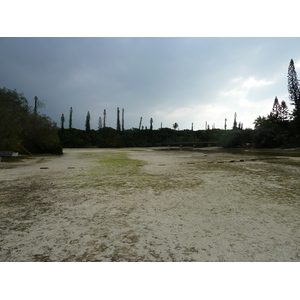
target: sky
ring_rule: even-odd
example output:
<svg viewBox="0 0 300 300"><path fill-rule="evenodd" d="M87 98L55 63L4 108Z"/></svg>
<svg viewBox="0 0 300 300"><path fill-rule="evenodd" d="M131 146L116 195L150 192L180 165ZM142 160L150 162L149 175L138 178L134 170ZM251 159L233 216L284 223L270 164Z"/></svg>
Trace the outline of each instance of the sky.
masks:
<svg viewBox="0 0 300 300"><path fill-rule="evenodd" d="M167 127L172 129L174 122L178 123L180 130L191 128L193 122L193 130L204 129L206 122L211 127L223 129L227 118L227 128L232 128L235 111L237 115L237 121L243 123L243 128L253 128L253 122L259 116L266 116L271 110L276 95L280 101L285 100L290 110L293 110L288 97L287 84L287 71L290 60L294 59L296 71L300 72L300 38L276 37L264 38L236 37L91 37L0 37L0 87L15 89L26 97L32 106L35 95L45 104L38 112L47 115L60 126L61 114L65 115L65 127L68 127L70 106L73 108L73 128L84 129L87 112L91 112L91 129L98 129L99 116L103 119L104 108L107 113L106 126L116 128L117 108L125 110L124 119L125 129L138 128L141 116L143 127L150 127L150 118L153 118L153 128Z"/></svg>

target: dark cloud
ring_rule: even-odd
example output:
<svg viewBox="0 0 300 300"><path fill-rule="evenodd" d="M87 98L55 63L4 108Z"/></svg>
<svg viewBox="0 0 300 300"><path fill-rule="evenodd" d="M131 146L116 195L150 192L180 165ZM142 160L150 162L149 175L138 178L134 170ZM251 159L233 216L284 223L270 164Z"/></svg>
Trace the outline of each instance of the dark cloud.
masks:
<svg viewBox="0 0 300 300"><path fill-rule="evenodd" d="M300 43L299 38L0 38L0 59L1 67L0 74L1 86L23 92L31 102L35 95L46 102L46 108L40 112L48 114L54 121L59 123L61 114L68 115L71 105L74 111L74 127L84 128L85 116L89 110L92 118L92 128L97 128L98 119L106 108L109 126L115 127L117 107L125 108L125 128L138 127L139 118L143 117L146 123L153 116L155 127L159 127L161 122L170 128L175 121L183 128L189 128L193 121L195 129L204 128L205 121L222 128L224 118L232 119L236 110L249 128L258 114L269 113L275 96L287 99L287 68L291 58L300 62L298 51ZM273 82L267 85L254 83Z"/></svg>

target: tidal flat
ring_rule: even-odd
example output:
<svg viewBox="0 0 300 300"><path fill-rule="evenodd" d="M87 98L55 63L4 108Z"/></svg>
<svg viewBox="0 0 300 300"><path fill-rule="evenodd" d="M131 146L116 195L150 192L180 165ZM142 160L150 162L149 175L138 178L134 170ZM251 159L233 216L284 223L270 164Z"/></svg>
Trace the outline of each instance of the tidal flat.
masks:
<svg viewBox="0 0 300 300"><path fill-rule="evenodd" d="M225 151L219 148L184 149L180 148L148 148L94 149L64 149L63 156L47 156L0 163L0 261L97 261L101 262L122 261L148 261L207 262L224 261L229 262L300 261L300 189L299 185L300 161L298 150L276 150L237 149Z"/></svg>

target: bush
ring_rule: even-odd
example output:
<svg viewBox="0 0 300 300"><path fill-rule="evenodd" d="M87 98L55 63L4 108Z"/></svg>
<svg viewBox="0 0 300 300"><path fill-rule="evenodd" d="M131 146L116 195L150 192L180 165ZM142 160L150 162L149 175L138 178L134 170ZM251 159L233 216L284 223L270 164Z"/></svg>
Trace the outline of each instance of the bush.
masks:
<svg viewBox="0 0 300 300"><path fill-rule="evenodd" d="M225 147L223 148L228 148L243 147L247 145L252 145L253 141L253 130L251 129L240 130L238 129L232 129L234 130L229 130L224 133L221 137L219 142L220 146Z"/></svg>
<svg viewBox="0 0 300 300"><path fill-rule="evenodd" d="M58 129L55 123L51 121L49 117L32 113L27 100L22 94L18 94L17 92L3 88L0 92L0 150L11 150L20 152L24 152L24 148L32 153L43 153L62 154L62 147L57 132Z"/></svg>

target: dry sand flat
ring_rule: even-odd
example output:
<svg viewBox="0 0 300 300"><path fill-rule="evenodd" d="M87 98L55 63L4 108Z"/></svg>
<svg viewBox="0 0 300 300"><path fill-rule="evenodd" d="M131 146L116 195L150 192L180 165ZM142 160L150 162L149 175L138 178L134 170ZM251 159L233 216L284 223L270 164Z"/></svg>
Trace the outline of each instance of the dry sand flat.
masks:
<svg viewBox="0 0 300 300"><path fill-rule="evenodd" d="M235 155L205 151L159 151L151 149L66 149L62 157L39 157L15 163L0 163L0 261L208 261L300 261L300 189L299 185L300 163L299 158L258 159L256 155Z"/></svg>

